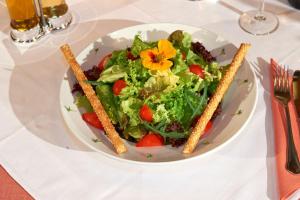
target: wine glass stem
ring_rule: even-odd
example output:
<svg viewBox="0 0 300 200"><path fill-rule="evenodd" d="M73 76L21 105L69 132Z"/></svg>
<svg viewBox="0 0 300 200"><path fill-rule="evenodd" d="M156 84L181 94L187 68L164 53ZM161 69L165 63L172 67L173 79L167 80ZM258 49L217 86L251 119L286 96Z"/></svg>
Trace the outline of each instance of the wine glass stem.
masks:
<svg viewBox="0 0 300 200"><path fill-rule="evenodd" d="M261 14L264 10L265 0L261 0L260 3L259 11Z"/></svg>
<svg viewBox="0 0 300 200"><path fill-rule="evenodd" d="M264 11L265 0L261 0L260 3L259 11L258 12L254 18L255 18L255 20L261 21L265 21L266 19L266 18L263 13Z"/></svg>

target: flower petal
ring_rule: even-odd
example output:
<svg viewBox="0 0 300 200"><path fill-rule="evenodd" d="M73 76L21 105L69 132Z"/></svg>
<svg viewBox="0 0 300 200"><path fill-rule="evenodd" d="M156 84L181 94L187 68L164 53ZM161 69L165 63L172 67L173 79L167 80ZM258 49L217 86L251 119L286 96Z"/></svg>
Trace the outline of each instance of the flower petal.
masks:
<svg viewBox="0 0 300 200"><path fill-rule="evenodd" d="M140 53L140 57L143 59L147 58L152 59L152 56L157 56L159 53L157 48L152 48L154 49L148 49L141 52Z"/></svg>
<svg viewBox="0 0 300 200"><path fill-rule="evenodd" d="M158 63L154 63L150 61L146 60L143 60L142 63L144 67L149 69L152 70L159 70L160 66L160 64Z"/></svg>
<svg viewBox="0 0 300 200"><path fill-rule="evenodd" d="M150 59L146 59L148 58L142 60L142 64L145 68L152 69L151 66L152 68L152 60Z"/></svg>
<svg viewBox="0 0 300 200"><path fill-rule="evenodd" d="M158 45L158 52L163 55L164 58L166 59L173 58L176 54L176 50L173 46L171 42L165 39L161 39L163 40L159 40Z"/></svg>
<svg viewBox="0 0 300 200"><path fill-rule="evenodd" d="M159 63L160 65L159 70L166 70L170 68L173 64L173 62L169 60L165 59L163 60Z"/></svg>

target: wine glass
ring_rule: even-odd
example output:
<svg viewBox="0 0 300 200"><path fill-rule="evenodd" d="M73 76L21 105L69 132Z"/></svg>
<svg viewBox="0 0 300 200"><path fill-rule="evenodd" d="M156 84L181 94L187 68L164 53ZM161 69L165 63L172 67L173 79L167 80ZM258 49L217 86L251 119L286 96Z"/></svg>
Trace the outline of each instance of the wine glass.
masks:
<svg viewBox="0 0 300 200"><path fill-rule="evenodd" d="M265 35L273 32L277 29L279 25L279 21L277 17L277 16L270 12L265 11L264 8L264 0L260 0L260 6L259 10L254 10L248 11L242 14L239 19L239 24L241 28L247 32L252 34L255 35Z"/></svg>

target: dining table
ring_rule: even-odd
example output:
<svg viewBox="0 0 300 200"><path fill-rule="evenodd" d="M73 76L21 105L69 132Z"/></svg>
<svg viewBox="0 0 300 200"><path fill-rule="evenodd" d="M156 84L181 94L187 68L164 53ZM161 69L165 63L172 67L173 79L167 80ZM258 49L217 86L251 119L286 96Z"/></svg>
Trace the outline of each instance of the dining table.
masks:
<svg viewBox="0 0 300 200"><path fill-rule="evenodd" d="M273 33L261 36L252 35L242 30L238 23L240 15L245 11L258 9L260 4L258 0L129 0L66 0L73 17L73 21L68 29L50 34L33 44L27 45L14 44L10 37L10 20L5 0L0 0L0 152L0 199L74 200L79 199L93 200L106 199L114 200L121 199L182 199L249 200L280 199L276 171L276 156L271 104L270 72L269 67L271 58L281 64L288 65L291 71L300 69L300 11L292 7L287 0L265 0L265 9L274 13L279 18L279 26ZM70 131L62 116L60 108L60 86L68 67L58 47L66 43L70 45L75 55L79 54L86 46L99 38L119 29L148 23L174 23L198 27L216 33L237 46L241 43L251 43L251 48L246 57L255 76L257 87L257 101L252 116L236 138L212 153L184 161L150 165L141 163L128 162L108 157L86 146ZM290 199L300 199L300 191L290 195Z"/></svg>

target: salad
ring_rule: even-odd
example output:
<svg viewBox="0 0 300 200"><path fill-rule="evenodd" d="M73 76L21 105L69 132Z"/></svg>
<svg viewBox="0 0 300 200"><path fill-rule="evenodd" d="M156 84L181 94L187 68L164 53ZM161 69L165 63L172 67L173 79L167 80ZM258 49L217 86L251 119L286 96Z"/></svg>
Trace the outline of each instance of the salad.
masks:
<svg viewBox="0 0 300 200"><path fill-rule="evenodd" d="M182 31L178 30L170 34L168 38L150 42L143 41L138 34L135 36L131 47L124 49L115 51L101 59L98 65L84 72L90 84L94 87L96 93L111 121L122 138L135 143L137 147L168 145L177 146L184 144L197 120L202 113L212 95L215 91L222 76L222 69L211 54L200 42L193 42L191 35ZM89 102L78 84L75 84L72 92L76 94L76 103L78 107L84 108L85 112L82 115L83 120L96 128L103 129L101 124L93 110ZM220 104L216 111L213 118L219 114L221 110ZM212 125L212 121L206 126L206 132Z"/></svg>

